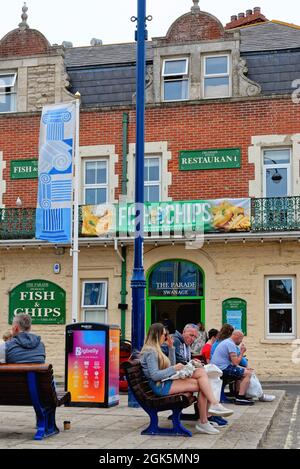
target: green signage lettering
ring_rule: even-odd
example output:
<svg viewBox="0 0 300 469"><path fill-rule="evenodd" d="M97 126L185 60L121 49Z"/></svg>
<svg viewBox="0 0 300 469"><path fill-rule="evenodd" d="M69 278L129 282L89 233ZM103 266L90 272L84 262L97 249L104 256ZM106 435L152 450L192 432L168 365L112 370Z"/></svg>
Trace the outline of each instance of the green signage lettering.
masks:
<svg viewBox="0 0 300 469"><path fill-rule="evenodd" d="M181 151L179 155L179 170L197 170L216 169L239 168L241 167L241 152L240 148L229 148L227 149L199 150L187 151Z"/></svg>
<svg viewBox="0 0 300 469"><path fill-rule="evenodd" d="M16 314L23 313L29 314L31 316L33 324L65 324L66 320L66 292L59 286L51 282L43 280L30 280L15 287L9 294L9 323L12 324L13 319Z"/></svg>

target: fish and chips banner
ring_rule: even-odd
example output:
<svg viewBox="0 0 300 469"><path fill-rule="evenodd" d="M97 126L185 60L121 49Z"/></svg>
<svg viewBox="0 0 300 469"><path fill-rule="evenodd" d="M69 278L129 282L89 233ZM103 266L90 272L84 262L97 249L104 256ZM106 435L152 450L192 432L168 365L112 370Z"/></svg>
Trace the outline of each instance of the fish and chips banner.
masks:
<svg viewBox="0 0 300 469"><path fill-rule="evenodd" d="M151 203L144 203L144 232L152 234L166 234L171 232L180 235L189 233L230 232L249 231L251 226L251 199L226 199L191 201L182 201ZM132 236L136 234L135 203L122 204L86 206L82 207L82 234L88 236L105 236L109 235Z"/></svg>
<svg viewBox="0 0 300 469"><path fill-rule="evenodd" d="M36 238L48 241L53 243L70 242L72 230L71 222L72 208L72 181L73 173L72 164L74 148L76 109L75 102L44 106L43 108L40 126L39 154L38 175L38 195L36 215Z"/></svg>

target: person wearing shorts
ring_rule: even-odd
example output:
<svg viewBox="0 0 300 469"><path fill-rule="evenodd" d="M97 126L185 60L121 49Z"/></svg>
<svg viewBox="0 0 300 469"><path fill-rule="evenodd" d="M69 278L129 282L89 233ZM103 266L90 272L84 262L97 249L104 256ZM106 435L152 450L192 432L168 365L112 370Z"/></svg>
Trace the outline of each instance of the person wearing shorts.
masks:
<svg viewBox="0 0 300 469"><path fill-rule="evenodd" d="M246 349L242 342L245 335L239 330L234 330L230 338L223 340L216 349L211 359L211 363L219 367L223 372L223 377L231 377L234 379L239 381L239 391L235 403L238 405L254 405L253 401L246 398L245 394L249 386L250 380L252 373L251 369L239 366ZM237 353L237 346L240 346L240 354Z"/></svg>

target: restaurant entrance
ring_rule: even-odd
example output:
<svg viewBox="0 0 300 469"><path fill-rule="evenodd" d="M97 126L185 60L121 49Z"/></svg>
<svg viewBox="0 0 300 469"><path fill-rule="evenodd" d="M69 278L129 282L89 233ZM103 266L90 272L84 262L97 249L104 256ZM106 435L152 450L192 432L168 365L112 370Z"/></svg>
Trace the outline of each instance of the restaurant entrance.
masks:
<svg viewBox="0 0 300 469"><path fill-rule="evenodd" d="M181 260L167 260L159 263L152 267L148 273L147 278L147 282L146 301L147 305L146 318L146 327L149 328L152 323L159 322L163 322L168 325L171 333L176 329L182 331L183 327L188 323L192 323L205 322L204 280L204 275L199 266L189 261Z"/></svg>

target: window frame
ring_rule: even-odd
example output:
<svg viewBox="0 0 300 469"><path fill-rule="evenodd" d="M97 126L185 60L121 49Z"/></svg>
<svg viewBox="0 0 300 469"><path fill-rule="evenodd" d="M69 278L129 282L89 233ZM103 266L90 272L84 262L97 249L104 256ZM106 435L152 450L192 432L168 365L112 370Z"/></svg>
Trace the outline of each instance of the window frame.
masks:
<svg viewBox="0 0 300 469"><path fill-rule="evenodd" d="M267 169L287 169L287 195L283 197L290 197L292 194L292 180L291 178L292 174L291 170L292 166L292 148L288 147L282 147L270 148L266 147L262 149L262 155L263 177L263 197L268 199L267 192ZM288 150L290 158L290 163L275 164L267 165L264 164L265 152L268 151L275 151L279 150Z"/></svg>
<svg viewBox="0 0 300 469"><path fill-rule="evenodd" d="M15 98L13 101L13 110L11 105L10 109L6 111L0 111L1 114L7 113L16 112L17 108L17 102L16 98L17 96L17 92L15 88L17 76L17 72L5 72L1 71L0 76L0 81L2 76L11 76L13 77L12 84L9 86L0 86L0 97L3 96L14 96ZM9 87L10 91L6 91Z"/></svg>
<svg viewBox="0 0 300 469"><path fill-rule="evenodd" d="M171 58L163 58L162 73L161 72L162 80L162 98L164 102L170 102L185 101L189 100L189 84L190 80L189 73L189 57L175 57ZM183 83L185 80L187 83L187 97L185 98L169 99L165 99L165 83L175 82L175 81ZM165 74L165 66L166 62L172 62L179 61L184 60L186 64L185 68L185 72L180 74L173 73Z"/></svg>
<svg viewBox="0 0 300 469"><path fill-rule="evenodd" d="M228 98L232 96L232 76L231 55L228 53L221 53L219 54L207 54L203 55L203 79L202 90L203 98L206 99L217 99ZM205 84L205 80L209 78L222 78L224 77L228 77L228 95L216 96L206 96L205 90L206 90ZM213 74L206 74L206 59L211 58L220 58L222 57L226 57L227 59L227 73Z"/></svg>
<svg viewBox="0 0 300 469"><path fill-rule="evenodd" d="M162 178L161 169L162 165L161 156L159 155L145 155L144 160L145 161L151 159L158 159L159 165L159 180L157 181L145 181L144 179L144 191L146 187L157 186L158 184L159 188L159 202L161 201L162 191ZM151 203L155 203L157 202L153 202Z"/></svg>
<svg viewBox="0 0 300 469"><path fill-rule="evenodd" d="M101 189L105 188L106 190L106 201L102 203L108 204L109 200L109 162L107 158L98 158L94 157L96 158L84 158L83 161L83 205L92 205L86 203L86 190L89 189ZM102 162L103 160L106 164L106 183L98 184L86 184L86 164L89 163L93 163Z"/></svg>
<svg viewBox="0 0 300 469"><path fill-rule="evenodd" d="M108 313L107 309L99 308L95 308L91 309L83 308L82 310L82 314L83 322L92 322L91 320L87 321L86 316L87 313L89 312L104 313L104 324L107 324L108 322ZM95 321L98 322L100 321ZM93 322L95 322L94 320ZM102 321L101 322L102 324Z"/></svg>
<svg viewBox="0 0 300 469"><path fill-rule="evenodd" d="M89 280L86 280L82 281L81 300L81 306L82 310L103 310L107 309L108 305L108 282L107 280L99 279L93 279ZM100 305L85 305L84 302L85 290L85 286L86 284L90 284L93 283L104 284L104 295L105 303Z"/></svg>
<svg viewBox="0 0 300 469"><path fill-rule="evenodd" d="M296 316L297 312L296 307L296 277L292 275L284 275L280 276L266 276L265 279L265 339L290 339L292 340L296 338L297 331ZM273 280L292 280L292 303L283 304L281 303L269 303L269 296L270 290L269 285L269 281ZM292 316L292 333L270 333L270 309L290 309Z"/></svg>

